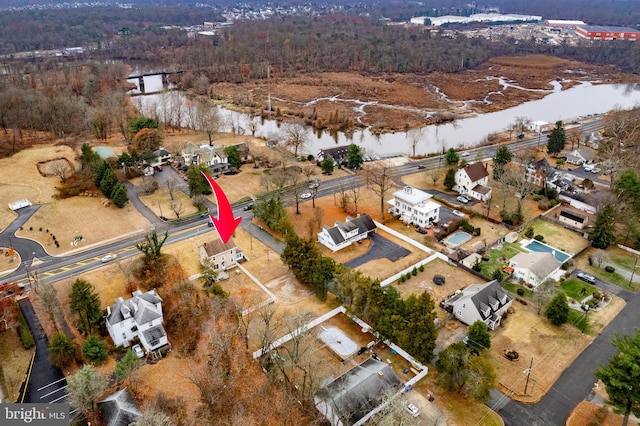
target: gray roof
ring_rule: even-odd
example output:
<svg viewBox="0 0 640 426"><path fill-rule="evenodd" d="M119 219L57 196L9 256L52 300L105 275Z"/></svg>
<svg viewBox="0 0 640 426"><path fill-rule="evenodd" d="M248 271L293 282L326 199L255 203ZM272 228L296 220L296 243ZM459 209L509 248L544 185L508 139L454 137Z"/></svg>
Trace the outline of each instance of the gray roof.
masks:
<svg viewBox="0 0 640 426"><path fill-rule="evenodd" d="M143 324L162 317L161 311L154 305L162 301L155 290L151 290L145 294L138 291L134 292L132 298L126 300L119 298L115 300L115 304L109 307L106 319L110 324L116 324L123 321L127 317L132 315L138 324Z"/></svg>
<svg viewBox="0 0 640 426"><path fill-rule="evenodd" d="M339 244L345 241L343 235L356 229L358 229L358 235L367 233L376 229L377 227L371 217L367 214L364 214L356 218L347 217L346 223L336 222L336 226L330 228L325 226L324 228L333 240L335 244Z"/></svg>
<svg viewBox="0 0 640 426"><path fill-rule="evenodd" d="M104 421L107 426L127 426L134 422L142 413L133 399L127 388L125 388L110 395L103 400L97 403L98 408Z"/></svg>
<svg viewBox="0 0 640 426"><path fill-rule="evenodd" d="M551 253L547 252L532 252L528 253L519 253L510 259L517 267L527 269L537 277L541 279L544 279L561 266L561 262Z"/></svg>
<svg viewBox="0 0 640 426"><path fill-rule="evenodd" d="M153 346L157 346L153 343L156 342L156 344L158 340L166 335L166 331L162 325L158 325L151 328L143 332L143 334L147 342L148 342Z"/></svg>
<svg viewBox="0 0 640 426"><path fill-rule="evenodd" d="M473 295L470 298L480 313L481 317L485 320L492 315L498 310L513 299L503 290L498 281L494 280L478 287L478 291Z"/></svg>
<svg viewBox="0 0 640 426"><path fill-rule="evenodd" d="M318 391L314 398L317 407L329 421L336 425L340 420L344 426L349 426L354 424L379 405L386 399L389 391L394 391L401 388L402 382L394 372L389 365L373 358L369 358L361 364L353 368Z"/></svg>
<svg viewBox="0 0 640 426"><path fill-rule="evenodd" d="M638 33L639 31L630 27L612 26L587 25L580 25L579 28L589 32L621 32Z"/></svg>

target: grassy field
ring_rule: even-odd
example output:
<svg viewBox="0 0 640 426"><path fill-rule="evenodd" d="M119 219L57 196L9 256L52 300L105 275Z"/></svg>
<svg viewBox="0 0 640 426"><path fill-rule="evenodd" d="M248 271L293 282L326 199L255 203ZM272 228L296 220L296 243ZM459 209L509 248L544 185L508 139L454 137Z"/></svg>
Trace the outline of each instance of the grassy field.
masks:
<svg viewBox="0 0 640 426"><path fill-rule="evenodd" d="M561 289L564 291L567 296L579 301L583 300L586 297L594 293L598 293L601 291L596 287L591 285L576 278L572 278L563 282L561 285Z"/></svg>
<svg viewBox="0 0 640 426"><path fill-rule="evenodd" d="M536 219L532 224L534 231L534 235L540 235L544 236L544 242L549 245L567 253L572 254L576 253L583 249L588 245L588 241L578 233L552 223L541 219Z"/></svg>
<svg viewBox="0 0 640 426"><path fill-rule="evenodd" d="M482 274L489 279L494 271L503 265L508 263L508 260L520 252L527 252L521 248L519 244L515 243L503 243L501 248L496 248L488 250L488 253L490 260L486 262L482 262Z"/></svg>

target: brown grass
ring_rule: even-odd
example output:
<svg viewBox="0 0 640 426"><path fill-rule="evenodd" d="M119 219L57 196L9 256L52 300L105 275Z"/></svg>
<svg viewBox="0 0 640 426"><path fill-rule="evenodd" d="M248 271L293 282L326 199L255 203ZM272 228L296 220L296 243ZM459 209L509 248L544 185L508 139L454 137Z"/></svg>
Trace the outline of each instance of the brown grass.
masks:
<svg viewBox="0 0 640 426"><path fill-rule="evenodd" d="M2 361L2 371L4 374L4 379L9 395L4 396L11 402L16 402L18 397L21 384L24 379L33 354L36 349L24 350L19 337L16 328L9 329L11 330L0 332L0 358Z"/></svg>

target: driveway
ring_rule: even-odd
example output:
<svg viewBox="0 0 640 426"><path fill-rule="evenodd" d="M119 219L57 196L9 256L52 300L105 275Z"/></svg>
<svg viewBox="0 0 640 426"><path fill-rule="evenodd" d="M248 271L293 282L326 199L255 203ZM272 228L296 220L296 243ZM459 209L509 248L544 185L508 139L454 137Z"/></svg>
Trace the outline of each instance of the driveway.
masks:
<svg viewBox="0 0 640 426"><path fill-rule="evenodd" d="M30 261L35 257L42 260L50 256L40 244L30 239L20 238L15 236L15 232L28 221L28 219L42 206L38 205L32 205L16 210L18 217L5 228L0 234L0 247L13 247L15 251L19 254L22 262Z"/></svg>
<svg viewBox="0 0 640 426"><path fill-rule="evenodd" d="M27 380L26 389L21 389L21 394L19 398L19 402L30 403L46 403L63 402L67 394L66 387L67 386L65 377L60 369L49 364L48 340L36 315L29 299L21 299L19 304L36 344L36 351L35 356L31 370Z"/></svg>
<svg viewBox="0 0 640 426"><path fill-rule="evenodd" d="M371 245L367 253L343 264L350 268L355 268L373 260L386 258L394 262L410 254L410 251L375 233L370 234Z"/></svg>

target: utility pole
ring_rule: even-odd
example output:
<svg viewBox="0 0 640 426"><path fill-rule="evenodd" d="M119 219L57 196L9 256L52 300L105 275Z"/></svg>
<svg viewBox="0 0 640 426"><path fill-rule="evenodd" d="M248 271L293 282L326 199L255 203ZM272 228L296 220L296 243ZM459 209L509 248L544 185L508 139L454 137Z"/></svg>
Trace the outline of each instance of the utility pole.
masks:
<svg viewBox="0 0 640 426"><path fill-rule="evenodd" d="M629 282L629 286L631 289L632 282L637 265L638 261L638 256L636 256L634 266L632 270L631 276Z"/></svg>
<svg viewBox="0 0 640 426"><path fill-rule="evenodd" d="M533 356L531 359L530 366L527 371L527 376L524 390L524 394L526 395L529 381L532 369L533 360Z"/></svg>

